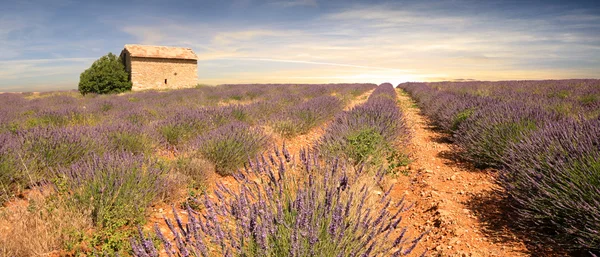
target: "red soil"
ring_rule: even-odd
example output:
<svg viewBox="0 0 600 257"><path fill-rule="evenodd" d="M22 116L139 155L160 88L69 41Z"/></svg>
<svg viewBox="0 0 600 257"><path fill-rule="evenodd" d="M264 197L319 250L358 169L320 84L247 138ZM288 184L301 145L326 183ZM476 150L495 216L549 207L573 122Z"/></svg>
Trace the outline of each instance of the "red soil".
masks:
<svg viewBox="0 0 600 257"><path fill-rule="evenodd" d="M495 185L492 171L477 169L455 158L450 143L444 141L444 135L434 130L428 119L421 115L418 109L411 107L415 103L407 96L398 91L399 99L412 134L412 138L407 150L412 156L413 163L406 167L409 176L399 175L391 195L397 198L405 196L407 200L414 203L413 208L405 213L405 224L414 236L424 231L430 230L417 247L416 252L421 253L427 249L429 256L528 256L525 244L509 231L500 225L506 222L501 220L498 198L491 193Z"/></svg>

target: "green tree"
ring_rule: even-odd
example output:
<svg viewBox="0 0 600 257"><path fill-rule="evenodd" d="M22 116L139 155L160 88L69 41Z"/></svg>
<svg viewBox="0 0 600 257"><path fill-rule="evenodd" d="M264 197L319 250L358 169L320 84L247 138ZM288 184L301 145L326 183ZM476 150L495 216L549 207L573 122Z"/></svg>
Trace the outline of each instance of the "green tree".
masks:
<svg viewBox="0 0 600 257"><path fill-rule="evenodd" d="M81 94L94 93L100 94L119 93L131 90L132 85L128 78L128 75L122 62L121 58L109 52L108 54L95 61L90 68L81 73L79 84L79 90Z"/></svg>

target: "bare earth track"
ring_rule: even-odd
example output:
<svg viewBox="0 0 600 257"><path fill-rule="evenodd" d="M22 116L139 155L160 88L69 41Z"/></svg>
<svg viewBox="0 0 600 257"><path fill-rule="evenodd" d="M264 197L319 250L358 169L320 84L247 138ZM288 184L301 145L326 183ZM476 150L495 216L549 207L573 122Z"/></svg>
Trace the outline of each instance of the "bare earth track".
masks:
<svg viewBox="0 0 600 257"><path fill-rule="evenodd" d="M507 230L497 226L493 223L500 223L498 205L490 195L494 186L492 172L484 170L479 170L457 160L452 154L451 143L443 141L444 135L434 130L428 119L421 115L410 97L399 90L398 95L405 117L412 134L412 138L407 150L411 153L413 162L408 166L408 176L399 175L392 195L399 198L403 196L415 205L404 215L409 221L405 223L414 234L430 230L417 247L416 252L421 253L427 249L427 256L528 256L525 245Z"/></svg>

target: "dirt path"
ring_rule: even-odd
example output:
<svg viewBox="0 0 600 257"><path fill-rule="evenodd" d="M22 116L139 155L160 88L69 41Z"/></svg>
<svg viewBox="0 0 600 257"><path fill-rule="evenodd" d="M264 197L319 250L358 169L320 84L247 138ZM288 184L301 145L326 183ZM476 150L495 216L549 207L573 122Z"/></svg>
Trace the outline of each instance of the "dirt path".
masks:
<svg viewBox="0 0 600 257"><path fill-rule="evenodd" d="M431 230L418 247L416 252L421 253L427 248L429 256L529 256L523 243L518 241L515 236L501 226L502 222L499 217L498 205L491 193L493 186L493 172L475 169L453 157L450 143L443 140L445 135L435 131L426 118L420 114L419 109L415 108L412 99L399 90L398 95L408 124L412 133L412 140L407 150L412 154L413 162L407 167L409 176L399 175L392 195L398 197L404 196L410 201L414 203L414 207L404 215L409 220L405 224L416 234L427 230Z"/></svg>

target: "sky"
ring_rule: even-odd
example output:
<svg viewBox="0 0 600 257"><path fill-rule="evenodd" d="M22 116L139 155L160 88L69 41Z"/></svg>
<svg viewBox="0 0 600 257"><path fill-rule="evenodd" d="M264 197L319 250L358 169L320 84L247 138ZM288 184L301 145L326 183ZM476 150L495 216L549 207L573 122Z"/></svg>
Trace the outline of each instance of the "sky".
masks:
<svg viewBox="0 0 600 257"><path fill-rule="evenodd" d="M120 1L30 0L17 1L0 0L0 92L43 91L76 89L80 74L96 60L110 51L118 55L126 44L140 44L191 47L199 57L198 66L199 83L208 84L241 83L291 83L390 82L394 84L409 81L558 79L573 78L600 78L600 1L468 1L464 0L442 1L394 1L304 0L165 1L149 0Z"/></svg>

